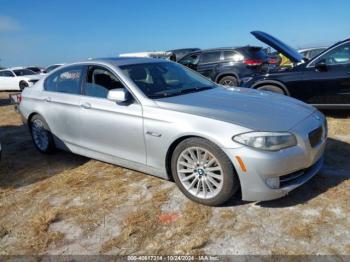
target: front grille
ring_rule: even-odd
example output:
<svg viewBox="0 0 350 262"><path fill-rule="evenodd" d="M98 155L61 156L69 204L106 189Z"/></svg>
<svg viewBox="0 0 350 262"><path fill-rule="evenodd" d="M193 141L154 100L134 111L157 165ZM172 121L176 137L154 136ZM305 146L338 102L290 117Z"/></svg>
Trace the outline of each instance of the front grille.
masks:
<svg viewBox="0 0 350 262"><path fill-rule="evenodd" d="M310 132L308 136L309 138L310 144L312 147L316 147L317 145L321 143L322 139L323 129L321 125L320 127Z"/></svg>

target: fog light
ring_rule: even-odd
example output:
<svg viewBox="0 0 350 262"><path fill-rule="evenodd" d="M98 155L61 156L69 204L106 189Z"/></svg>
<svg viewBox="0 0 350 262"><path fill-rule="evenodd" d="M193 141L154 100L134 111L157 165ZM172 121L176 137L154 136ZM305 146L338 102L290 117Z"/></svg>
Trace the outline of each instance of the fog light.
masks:
<svg viewBox="0 0 350 262"><path fill-rule="evenodd" d="M266 183L270 188L274 189L278 189L280 186L280 181L279 177L272 177L274 178L270 178L266 179Z"/></svg>

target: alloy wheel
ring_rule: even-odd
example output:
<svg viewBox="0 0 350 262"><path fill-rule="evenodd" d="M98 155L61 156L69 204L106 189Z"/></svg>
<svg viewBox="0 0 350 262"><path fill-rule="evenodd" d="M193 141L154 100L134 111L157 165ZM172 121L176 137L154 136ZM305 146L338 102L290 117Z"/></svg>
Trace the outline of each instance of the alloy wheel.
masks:
<svg viewBox="0 0 350 262"><path fill-rule="evenodd" d="M32 134L35 145L42 151L48 150L47 149L49 145L49 136L47 131L44 126L44 123L39 119L35 119L32 124Z"/></svg>
<svg viewBox="0 0 350 262"><path fill-rule="evenodd" d="M219 194L223 186L224 180L223 171L219 161L217 160L215 156L205 149L200 147L191 147L184 150L180 155L177 161L177 173L180 180L185 189L191 194L196 197L203 199L208 199L213 198Z"/></svg>

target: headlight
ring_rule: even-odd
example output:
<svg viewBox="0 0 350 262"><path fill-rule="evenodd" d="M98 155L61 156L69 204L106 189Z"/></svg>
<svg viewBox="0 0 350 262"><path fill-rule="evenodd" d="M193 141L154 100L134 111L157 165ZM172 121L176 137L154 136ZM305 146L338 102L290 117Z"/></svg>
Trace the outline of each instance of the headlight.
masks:
<svg viewBox="0 0 350 262"><path fill-rule="evenodd" d="M251 147L263 150L276 151L297 145L296 137L292 134L287 132L250 132L248 133L241 134L233 137L233 140L241 144Z"/></svg>

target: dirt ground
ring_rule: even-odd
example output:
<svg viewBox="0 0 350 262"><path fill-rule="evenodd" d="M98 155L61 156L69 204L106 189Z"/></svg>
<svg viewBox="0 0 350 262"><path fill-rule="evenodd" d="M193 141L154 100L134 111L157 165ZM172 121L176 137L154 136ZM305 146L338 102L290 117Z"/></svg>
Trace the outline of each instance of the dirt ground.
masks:
<svg viewBox="0 0 350 262"><path fill-rule="evenodd" d="M22 124L19 116L8 102L6 93L0 93L0 140L3 146L3 152L0 164L0 255L41 254L117 254L122 255L135 254L216 254L326 254L350 254L350 113L326 113L328 117L330 134L326 155L326 164L321 173L286 197L278 200L260 203L243 202L239 200L233 200L223 207L213 208L200 205L187 200L173 183L144 174L64 152L59 152L48 156L38 153L32 144L28 131Z"/></svg>

